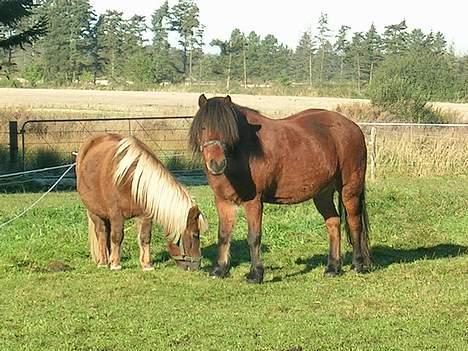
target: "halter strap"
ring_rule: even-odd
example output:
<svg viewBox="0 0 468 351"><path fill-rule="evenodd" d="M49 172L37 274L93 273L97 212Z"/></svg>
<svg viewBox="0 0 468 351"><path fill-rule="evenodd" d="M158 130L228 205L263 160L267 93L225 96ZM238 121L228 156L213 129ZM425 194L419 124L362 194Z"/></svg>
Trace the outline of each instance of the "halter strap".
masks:
<svg viewBox="0 0 468 351"><path fill-rule="evenodd" d="M200 151L202 152L204 148L205 148L212 145L217 145L224 149L226 148L226 144L220 140L212 139L214 140L208 140L204 142L204 143L200 145Z"/></svg>
<svg viewBox="0 0 468 351"><path fill-rule="evenodd" d="M182 235L178 233L173 233L166 236L166 238L168 242L172 242L173 244L178 246L179 248L180 255L172 256L170 257L176 261L193 262L200 262L202 258L203 257L193 257L185 255L185 249L183 244Z"/></svg>

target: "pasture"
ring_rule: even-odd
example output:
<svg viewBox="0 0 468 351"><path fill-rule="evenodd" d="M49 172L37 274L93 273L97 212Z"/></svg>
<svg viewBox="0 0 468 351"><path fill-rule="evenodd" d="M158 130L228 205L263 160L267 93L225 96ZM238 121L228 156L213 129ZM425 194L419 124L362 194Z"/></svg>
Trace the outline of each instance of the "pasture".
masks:
<svg viewBox="0 0 468 351"><path fill-rule="evenodd" d="M266 206L264 223L263 254L266 269L264 285L247 285L244 275L249 271L248 249L245 240L246 225L242 212L233 237L231 277L224 280L213 280L207 276L216 256L216 213L210 189L204 185L189 189L210 221L210 230L202 237L203 271L190 273L179 270L168 258L160 230L155 230L152 253L157 266L154 272L141 272L135 230L129 223L123 250L123 271L115 272L96 268L91 262L87 248L87 224L83 207L74 192L53 193L38 207L0 232L0 317L0 350L317 350L412 350L416 349L461 350L466 348L468 316L468 184L466 175L458 176L416 178L395 177L369 182L367 196L371 227L371 244L376 268L371 274L358 275L350 271L350 247L344 242L344 275L337 278L323 278L328 245L322 220L310 202L292 206ZM0 218L7 218L38 197L38 193L0 195Z"/></svg>
<svg viewBox="0 0 468 351"><path fill-rule="evenodd" d="M324 278L323 273L327 260L328 243L324 223L311 202L290 206L266 205L264 216L263 251L265 282L261 285L249 285L244 281L250 265L244 214L240 210L233 238L231 278L214 280L207 276L217 257L217 217L211 189L206 186L193 186L189 189L211 224L202 239L202 271L191 273L182 271L169 259L161 231L154 227L152 254L157 269L143 273L139 267L136 231L132 223L128 222L123 246L122 271L113 272L95 267L88 254L87 222L83 206L75 192L54 192L25 216L0 230L0 350L276 350L280 351L319 350L464 350L468 342L468 178L467 138L465 129L441 131L435 129L419 131L394 129L377 133L377 179L367 183L367 203L371 226L370 236L375 268L371 274L359 275L350 271L351 247L343 240L345 274L337 278ZM6 144L6 121L16 119L21 122L27 119L81 117L194 115L199 94L163 92L114 92L108 91L0 89L0 144ZM339 105L357 101L344 99L297 97L275 97L236 95L235 101L257 109L272 117L279 117L311 107L334 109ZM0 194L0 223L16 214L39 197L41 193ZM454 104L447 107L456 110L468 121L468 104ZM65 139L65 135L37 133L40 138L55 142Z"/></svg>

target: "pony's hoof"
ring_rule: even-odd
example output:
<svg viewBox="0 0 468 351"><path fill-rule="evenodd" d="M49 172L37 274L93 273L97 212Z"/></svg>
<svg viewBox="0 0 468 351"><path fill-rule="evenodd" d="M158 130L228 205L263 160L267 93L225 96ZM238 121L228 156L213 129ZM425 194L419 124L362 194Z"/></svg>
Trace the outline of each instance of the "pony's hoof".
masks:
<svg viewBox="0 0 468 351"><path fill-rule="evenodd" d="M152 271L154 270L154 266L152 265L145 265L147 266L143 266L142 269L144 271Z"/></svg>
<svg viewBox="0 0 468 351"><path fill-rule="evenodd" d="M120 265L111 265L110 268L110 270L117 271L122 269L122 266Z"/></svg>
<svg viewBox="0 0 468 351"><path fill-rule="evenodd" d="M98 265L97 263L97 268L100 269L107 268L109 267L108 264L100 263Z"/></svg>
<svg viewBox="0 0 468 351"><path fill-rule="evenodd" d="M337 267L329 266L325 269L324 274L324 276L327 277L337 277L342 275L343 274L343 270L342 272L341 267Z"/></svg>
<svg viewBox="0 0 468 351"><path fill-rule="evenodd" d="M229 268L228 266L224 266L216 265L212 271L211 270L210 276L215 279L218 278L225 278L229 277Z"/></svg>
<svg viewBox="0 0 468 351"><path fill-rule="evenodd" d="M264 270L263 267L255 267L254 269L253 267L247 275L246 278L247 283L254 284L261 284L263 281Z"/></svg>

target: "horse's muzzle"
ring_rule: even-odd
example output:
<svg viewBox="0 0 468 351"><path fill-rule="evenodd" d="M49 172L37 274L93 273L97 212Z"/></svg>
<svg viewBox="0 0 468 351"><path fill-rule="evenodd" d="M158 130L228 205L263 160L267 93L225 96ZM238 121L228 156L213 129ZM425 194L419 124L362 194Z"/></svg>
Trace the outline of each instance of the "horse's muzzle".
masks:
<svg viewBox="0 0 468 351"><path fill-rule="evenodd" d="M223 160L219 162L215 160L211 160L206 164L209 171L212 175L219 175L223 174L226 168L227 164L226 159L223 159Z"/></svg>
<svg viewBox="0 0 468 351"><path fill-rule="evenodd" d="M180 268L186 271L197 271L200 267L200 261L176 261L176 265Z"/></svg>

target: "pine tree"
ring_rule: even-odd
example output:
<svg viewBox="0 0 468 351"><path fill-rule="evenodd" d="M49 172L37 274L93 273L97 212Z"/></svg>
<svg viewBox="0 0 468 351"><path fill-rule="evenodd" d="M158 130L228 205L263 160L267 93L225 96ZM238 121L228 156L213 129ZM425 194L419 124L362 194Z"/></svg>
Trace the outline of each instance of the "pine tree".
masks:
<svg viewBox="0 0 468 351"><path fill-rule="evenodd" d="M99 49L98 55L104 60L104 73L109 80L116 81L121 80L123 73L123 67L125 63L125 49L124 45L125 23L122 12L108 10L105 14L101 15L98 21L99 25L96 30Z"/></svg>
<svg viewBox="0 0 468 351"><path fill-rule="evenodd" d="M317 31L318 33L316 37L319 45L318 49L319 61L319 81L322 82L323 80L324 72L326 64L326 60L331 50L331 45L328 39L330 35L330 30L328 26L328 15L325 13L321 13L318 23Z"/></svg>
<svg viewBox="0 0 468 351"><path fill-rule="evenodd" d="M167 0L157 9L156 9L152 16L152 30L153 34L152 49L152 70L154 77L154 81L157 83L161 83L165 81L174 81L178 73L177 66L171 59L170 50L170 45L168 41L168 34L170 27L170 17L168 1Z"/></svg>
<svg viewBox="0 0 468 351"><path fill-rule="evenodd" d="M406 21L404 20L397 24L385 26L385 30L382 37L383 47L386 55L398 55L403 53L407 51L408 43L408 37Z"/></svg>
<svg viewBox="0 0 468 351"><path fill-rule="evenodd" d="M8 80L9 79L16 65L13 59L13 53L15 48L19 48L24 49L26 44L31 44L46 33L46 21L44 17L40 17L36 18L34 14L34 9L35 5L33 0L0 0L0 54L4 53L5 59L0 60L0 70L3 70Z"/></svg>
<svg viewBox="0 0 468 351"><path fill-rule="evenodd" d="M310 87L312 86L313 76L313 60L316 49L312 34L311 32L304 32L295 51L294 58L294 62L295 72L294 76L297 81L307 81Z"/></svg>
<svg viewBox="0 0 468 351"><path fill-rule="evenodd" d="M62 82L74 82L78 80L81 73L88 69L92 66L92 23L95 17L88 0L50 0L45 7L48 19L48 35L42 40L41 44L43 52L45 70L47 79Z"/></svg>
<svg viewBox="0 0 468 351"><path fill-rule="evenodd" d="M178 43L182 46L182 71L186 78L192 79L192 74L193 54L196 48L201 48L203 44L203 27L199 21L199 8L193 0L179 0L177 4L170 10L170 30L175 31L179 37Z"/></svg>
<svg viewBox="0 0 468 351"><path fill-rule="evenodd" d="M340 69L339 76L342 81L344 78L346 55L349 50L349 46L350 44L347 38L348 37L348 33L351 28L345 25L342 25L339 30L336 38L334 46L334 50L339 60L339 65Z"/></svg>

